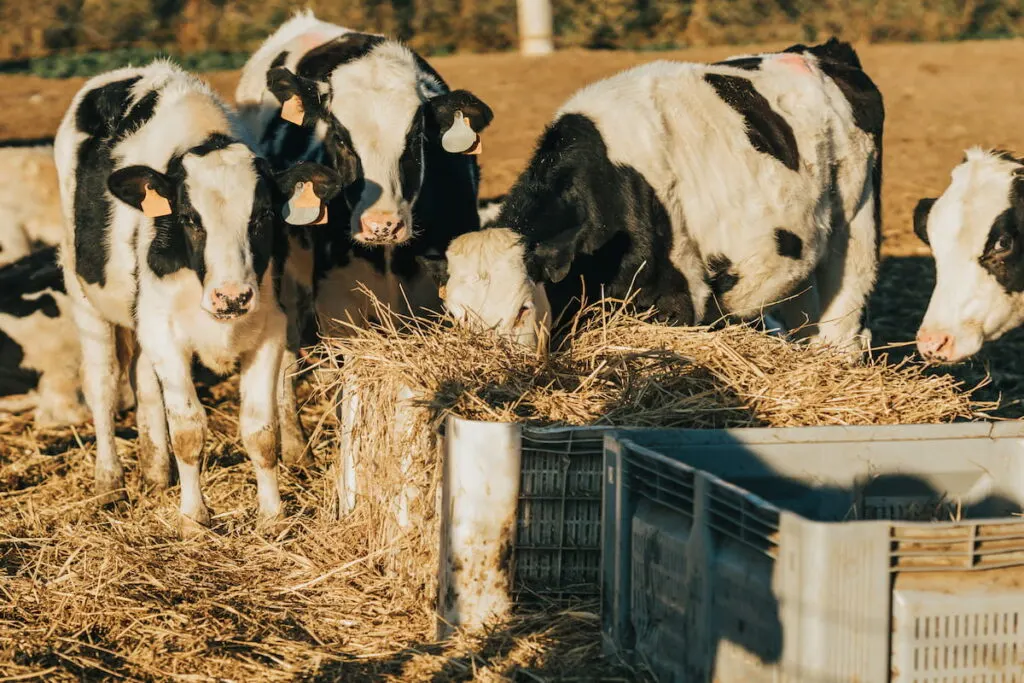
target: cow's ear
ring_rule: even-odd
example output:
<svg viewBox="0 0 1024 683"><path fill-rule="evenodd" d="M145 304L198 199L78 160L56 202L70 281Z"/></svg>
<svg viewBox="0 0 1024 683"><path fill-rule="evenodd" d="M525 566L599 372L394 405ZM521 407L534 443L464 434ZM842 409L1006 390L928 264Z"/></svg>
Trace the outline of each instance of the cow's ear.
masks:
<svg viewBox="0 0 1024 683"><path fill-rule="evenodd" d="M126 167L113 172L108 178L107 186L110 192L120 200L144 213L147 217L155 218L172 214L174 210L172 202L175 195L175 184L169 177L149 167L140 165Z"/></svg>
<svg viewBox="0 0 1024 683"><path fill-rule="evenodd" d="M548 239L534 246L528 258L527 271L531 278L536 282L543 282L558 283L568 275L574 260L579 244L578 233L566 231L552 239Z"/></svg>
<svg viewBox="0 0 1024 683"><path fill-rule="evenodd" d="M433 254L427 255L420 255L416 257L418 264L431 279L442 291L442 299L443 297L443 291L449 279L448 262L446 256Z"/></svg>
<svg viewBox="0 0 1024 683"><path fill-rule="evenodd" d="M927 229L928 219L933 206L936 202L936 198L926 198L920 200L917 204L914 211L913 222L914 232L926 245L929 244Z"/></svg>
<svg viewBox="0 0 1024 683"><path fill-rule="evenodd" d="M282 105L281 117L286 120L298 126L312 126L316 121L320 105L319 90L316 82L297 75L285 67L276 67L269 70L267 74L267 87L275 97Z"/></svg>
<svg viewBox="0 0 1024 683"><path fill-rule="evenodd" d="M440 138L443 148L450 153L479 154L482 148L480 135L493 120L493 113L489 106L472 93L465 90L456 90L436 96L429 101L430 114L433 124L432 128Z"/></svg>
<svg viewBox="0 0 1024 683"><path fill-rule="evenodd" d="M282 215L285 221L293 225L321 225L327 223L327 205L347 183L336 171L324 165L312 162L302 162L276 175L275 180L282 194L288 198L282 209Z"/></svg>

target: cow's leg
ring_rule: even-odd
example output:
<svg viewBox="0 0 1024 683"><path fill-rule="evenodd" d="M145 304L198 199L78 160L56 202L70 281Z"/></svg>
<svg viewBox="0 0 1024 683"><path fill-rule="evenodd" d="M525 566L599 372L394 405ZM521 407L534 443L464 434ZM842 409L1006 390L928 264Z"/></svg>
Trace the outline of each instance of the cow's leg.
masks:
<svg viewBox="0 0 1024 683"><path fill-rule="evenodd" d="M275 518L281 513L281 504L277 468L278 452L277 387L284 343L284 316L272 316L265 337L256 349L242 355L240 379L240 431L243 445L255 468L260 513L263 518Z"/></svg>
<svg viewBox="0 0 1024 683"><path fill-rule="evenodd" d="M875 191L869 178L866 192L846 230L836 230L831 239L826 257L817 268L816 275L822 310L816 341L829 344L849 353L854 359L860 359L870 346L870 331L864 325L868 300L876 278L878 264L877 249Z"/></svg>
<svg viewBox="0 0 1024 683"><path fill-rule="evenodd" d="M282 459L286 465L304 467L312 465L312 458L307 452L307 439L300 420L295 388L296 378L290 375L297 366L297 354L290 349L284 349L277 384L277 402L280 421L280 436Z"/></svg>
<svg viewBox="0 0 1024 683"><path fill-rule="evenodd" d="M83 393L93 418L96 438L95 490L105 503L124 499L124 469L116 451L114 419L118 380L115 338L115 325L105 320L83 295L72 288L73 314L78 329L82 353L82 369Z"/></svg>
<svg viewBox="0 0 1024 683"><path fill-rule="evenodd" d="M170 458L166 413L161 388L152 364L146 355L136 350L134 361L131 368L132 386L137 395L136 419L138 430L138 444L140 459L146 481L160 490L169 486L171 477Z"/></svg>
<svg viewBox="0 0 1024 683"><path fill-rule="evenodd" d="M193 530L186 520L206 526L210 521L210 514L202 495L200 484L201 461L207 432L207 417L197 395L191 373L191 351L176 345L168 325L140 323L139 331L142 353L148 357L160 385L169 435L176 462L181 491L180 510L183 517L183 531L190 534Z"/></svg>

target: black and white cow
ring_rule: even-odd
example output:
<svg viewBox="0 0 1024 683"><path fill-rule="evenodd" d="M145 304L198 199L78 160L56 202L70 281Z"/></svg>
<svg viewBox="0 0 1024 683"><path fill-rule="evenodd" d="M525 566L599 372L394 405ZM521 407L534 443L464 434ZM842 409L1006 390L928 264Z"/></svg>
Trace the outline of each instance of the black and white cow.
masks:
<svg viewBox="0 0 1024 683"><path fill-rule="evenodd" d="M479 135L493 119L488 105L466 90L452 90L424 59L397 41L382 36L357 32L319 20L307 11L284 23L252 56L244 68L235 96L241 114L268 158L278 167L300 160L327 161L346 183L345 189L329 206L325 225L313 232L311 244L305 231L293 235L284 293L290 309L301 309L311 299L318 325L310 325L300 311L293 316L291 347L315 341L315 330L343 333L331 320L364 320L373 314L369 300L357 289L361 283L392 308L402 312L441 308L435 287L417 261L419 255L441 256L454 237L479 228L477 211ZM305 443L296 419L284 417L294 425L294 437L282 444L287 463L303 457ZM282 382L282 415L294 404L290 382ZM294 356L289 355L282 366L289 367Z"/></svg>
<svg viewBox="0 0 1024 683"><path fill-rule="evenodd" d="M0 265L14 262L39 246L55 246L60 242L63 230L58 186L51 139L21 139L0 141L0 193Z"/></svg>
<svg viewBox="0 0 1024 683"><path fill-rule="evenodd" d="M883 106L881 95L862 68L852 47L834 40L819 46L796 45L783 52L740 57L717 64L653 62L588 86L568 100L542 135L528 167L505 198L494 228L459 237L435 265L449 311L533 345L549 307L557 315L583 294L591 302L603 295L622 298L635 291L637 306L654 306L665 318L682 325L716 321L724 314L745 318L772 311L791 331L859 353L870 337L863 321L878 262Z"/></svg>
<svg viewBox="0 0 1024 683"><path fill-rule="evenodd" d="M995 340L1024 323L1024 161L1005 151L988 151L974 148L967 150L964 161L953 169L949 186L940 197L920 200L914 212L914 229L918 236L931 247L936 266L936 285L917 337L917 348L926 359L944 362L957 362L976 354L986 341Z"/></svg>
<svg viewBox="0 0 1024 683"><path fill-rule="evenodd" d="M55 153L67 231L60 255L82 347L84 394L96 427L96 488L114 498L124 484L123 468L115 450L113 420L117 367L132 355L138 403L137 416L146 479L159 487L169 483L169 441L179 470L182 522L209 523L209 512L200 489L199 473L208 422L192 382L192 359L221 374L240 364L240 429L243 446L255 466L260 513L267 518L281 511L277 477L278 426L274 396L287 323L273 287L285 254L282 233L275 224L278 190L268 165L241 141L233 114L203 82L164 60L145 67L119 69L90 79L76 95L55 136ZM313 163L292 168L278 182L291 193L298 182L308 183L317 201L327 201L338 188L336 173Z"/></svg>

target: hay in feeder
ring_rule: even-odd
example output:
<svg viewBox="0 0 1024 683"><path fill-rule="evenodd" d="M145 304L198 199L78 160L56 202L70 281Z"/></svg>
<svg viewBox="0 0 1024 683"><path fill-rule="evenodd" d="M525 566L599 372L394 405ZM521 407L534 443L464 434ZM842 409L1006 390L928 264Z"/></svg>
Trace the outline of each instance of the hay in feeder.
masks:
<svg viewBox="0 0 1024 683"><path fill-rule="evenodd" d="M366 327L348 325L346 336L325 341L320 350L320 390L350 417L344 434L349 448L358 452L355 517L381 532L369 549L400 546L401 552L390 554L391 568L409 588L432 598L435 594L439 528L436 503L441 476L438 430L448 415L484 421L573 426L596 425L705 428L859 425L948 422L975 416L986 406L975 404L954 379L906 361L893 365L884 356L856 366L832 349L798 344L739 325L719 329L674 327L654 322L650 313L630 313L622 302L604 301L577 316L572 334L546 357L491 334L475 332L441 319L409 319L390 314L378 301L375 312L379 323Z"/></svg>

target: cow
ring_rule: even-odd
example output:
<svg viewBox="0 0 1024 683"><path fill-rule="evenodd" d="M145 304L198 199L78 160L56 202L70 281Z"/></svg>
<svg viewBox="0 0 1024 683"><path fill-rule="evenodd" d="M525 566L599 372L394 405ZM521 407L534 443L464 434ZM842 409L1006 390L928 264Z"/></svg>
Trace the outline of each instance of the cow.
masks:
<svg viewBox="0 0 1024 683"><path fill-rule="evenodd" d="M57 246L63 233L59 194L53 155L52 138L0 140L0 176L5 180L0 186L0 265L12 263L40 246Z"/></svg>
<svg viewBox="0 0 1024 683"><path fill-rule="evenodd" d="M260 518L275 518L281 511L277 474L278 425L274 398L287 324L274 284L280 277L286 246L275 207L286 200L292 208L326 204L341 187L336 172L317 164L299 164L275 176L267 163L250 148L234 114L205 83L168 61L158 60L146 66L121 68L92 78L76 94L58 129L54 146L66 230L60 253L65 282L82 347L84 392L96 429L95 484L98 498L105 501L121 498L125 472L115 449L113 417L117 367L130 363L137 394L138 444L147 482L166 487L170 475L168 441L177 463L183 532L194 532L211 520L198 477L208 423L190 374L193 357L218 374L240 366L240 436L245 450L255 466Z"/></svg>
<svg viewBox="0 0 1024 683"><path fill-rule="evenodd" d="M283 289L291 311L290 348L282 367L293 367L298 346L316 341L316 332L343 334L346 328L333 325L334 320L361 322L373 317L374 306L357 288L361 283L395 310L406 313L441 308L436 288L419 264L417 256L440 257L454 237L479 228L476 206L479 178L476 156L482 148L480 136L494 116L485 102L466 90L452 90L422 57L395 40L326 23L308 11L292 17L262 44L245 65L236 92L236 105L265 155L279 168L303 159L329 163L347 186L329 206L322 229L294 234ZM288 426L282 450L285 463L302 462L307 454L295 412L292 382L282 380L281 411ZM289 222L301 226L300 216Z"/></svg>
<svg viewBox="0 0 1024 683"><path fill-rule="evenodd" d="M919 354L930 361L953 363L967 359L979 351L985 342L995 340L1024 323L1024 161L1010 152L974 147L966 151L963 161L952 170L950 184L938 198L922 198L915 207L913 222L915 232L932 250L936 268L936 284L916 339Z"/></svg>
<svg viewBox="0 0 1024 683"><path fill-rule="evenodd" d="M715 322L727 315L744 319L772 312L794 335L833 345L859 358L871 338L863 317L876 274L880 239L880 190L884 108L882 98L851 47L834 39L817 46L794 45L782 52L738 57L715 65L661 61L639 66L581 89L561 107L540 138L530 162L502 202L494 227L454 239L444 258L422 260L440 286L450 314L534 346L553 317L571 314L581 301L632 296L635 306L655 309L662 318L681 326Z"/></svg>

